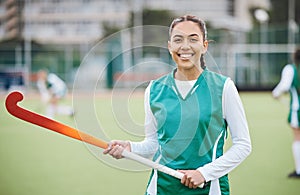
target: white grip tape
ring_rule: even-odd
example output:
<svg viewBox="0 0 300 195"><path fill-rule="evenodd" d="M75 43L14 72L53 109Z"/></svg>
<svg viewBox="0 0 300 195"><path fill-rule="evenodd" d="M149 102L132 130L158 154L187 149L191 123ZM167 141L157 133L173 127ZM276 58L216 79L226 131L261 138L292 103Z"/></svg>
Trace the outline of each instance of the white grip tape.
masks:
<svg viewBox="0 0 300 195"><path fill-rule="evenodd" d="M126 150L123 150L122 155L123 156L128 159L130 159L138 162L142 164L157 170L161 172L165 173L179 179L183 179L181 178L185 175L184 174L175 170L160 164L146 158L145 158L133 153ZM198 186L199 188L203 188L204 184L205 183L203 183Z"/></svg>

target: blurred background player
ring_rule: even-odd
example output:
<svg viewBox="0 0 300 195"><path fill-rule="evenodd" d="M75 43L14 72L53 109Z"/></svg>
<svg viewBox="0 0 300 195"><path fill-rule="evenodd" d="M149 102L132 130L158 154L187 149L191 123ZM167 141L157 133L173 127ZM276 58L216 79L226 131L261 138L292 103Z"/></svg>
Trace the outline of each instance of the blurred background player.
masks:
<svg viewBox="0 0 300 195"><path fill-rule="evenodd" d="M58 76L53 73L48 73L48 72L44 70L40 70L37 74L38 79L37 82L37 86L41 95L42 102L46 103L47 104L46 109L46 116L50 118L54 118L55 114L57 114L68 115L73 116L74 112L72 108L69 106L63 105L59 105L59 101L63 99L67 93L67 87L64 81L58 77Z"/></svg>
<svg viewBox="0 0 300 195"><path fill-rule="evenodd" d="M295 171L289 174L288 177L293 178L300 178L300 130L299 125L300 113L299 104L300 96L299 98L300 92L300 54L300 47L295 52L293 56L293 64L286 64L282 71L281 78L279 83L272 92L273 97L277 99L284 93L290 91L290 108L288 117L288 121L293 131L294 141L293 139L292 149L295 162Z"/></svg>

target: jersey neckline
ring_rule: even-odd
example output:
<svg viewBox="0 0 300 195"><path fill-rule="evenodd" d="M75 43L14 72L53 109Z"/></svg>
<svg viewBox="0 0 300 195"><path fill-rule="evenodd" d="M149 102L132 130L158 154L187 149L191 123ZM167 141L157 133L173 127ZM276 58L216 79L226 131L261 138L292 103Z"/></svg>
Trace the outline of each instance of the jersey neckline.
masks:
<svg viewBox="0 0 300 195"><path fill-rule="evenodd" d="M184 101L185 101L192 95L193 95L196 90L203 79L205 75L207 72L207 68L205 68L196 80L196 81L191 89L190 89L185 98L184 99L179 91L175 81L175 71L177 71L177 68L173 70L171 74L172 82L172 87L175 92L179 98L183 100Z"/></svg>

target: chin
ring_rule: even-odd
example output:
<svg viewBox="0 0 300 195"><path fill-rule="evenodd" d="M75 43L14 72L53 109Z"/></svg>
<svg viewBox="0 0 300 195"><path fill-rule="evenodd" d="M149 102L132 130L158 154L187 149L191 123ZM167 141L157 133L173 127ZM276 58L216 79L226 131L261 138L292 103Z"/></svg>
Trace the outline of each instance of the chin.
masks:
<svg viewBox="0 0 300 195"><path fill-rule="evenodd" d="M179 60L176 62L178 67L186 69L189 69L195 67L195 64L190 60L182 61L184 60Z"/></svg>
<svg viewBox="0 0 300 195"><path fill-rule="evenodd" d="M190 70L196 67L194 64L190 63L182 63L179 65L178 63L178 68L181 69L186 70Z"/></svg>

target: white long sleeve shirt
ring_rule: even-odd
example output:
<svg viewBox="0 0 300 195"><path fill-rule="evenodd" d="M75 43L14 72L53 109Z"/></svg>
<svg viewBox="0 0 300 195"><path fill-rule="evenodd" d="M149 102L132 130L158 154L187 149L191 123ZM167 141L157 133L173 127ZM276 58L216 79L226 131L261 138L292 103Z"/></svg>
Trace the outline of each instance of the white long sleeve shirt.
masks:
<svg viewBox="0 0 300 195"><path fill-rule="evenodd" d="M274 89L272 92L273 97L277 98L284 93L289 91L291 87L293 81L294 75L294 71L292 65L289 65L289 64L285 66L282 71L281 76L280 82L278 84Z"/></svg>

